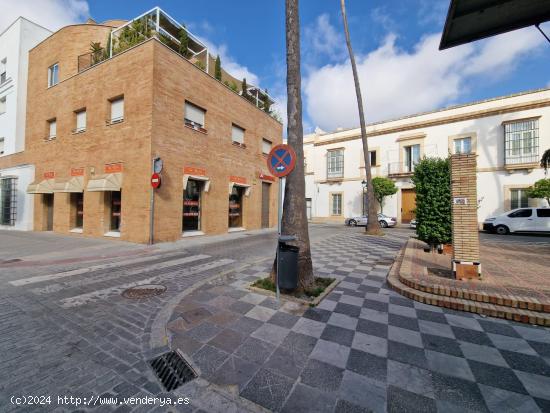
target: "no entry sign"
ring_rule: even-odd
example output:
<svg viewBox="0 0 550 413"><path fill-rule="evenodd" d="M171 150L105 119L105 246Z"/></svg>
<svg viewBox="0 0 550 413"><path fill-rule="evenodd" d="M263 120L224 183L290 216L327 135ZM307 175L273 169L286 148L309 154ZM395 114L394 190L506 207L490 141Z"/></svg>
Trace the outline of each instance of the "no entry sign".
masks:
<svg viewBox="0 0 550 413"><path fill-rule="evenodd" d="M152 188L156 189L160 187L161 183L161 178L159 174L157 173L153 173L151 177L151 184Z"/></svg>
<svg viewBox="0 0 550 413"><path fill-rule="evenodd" d="M296 155L294 150L289 145L281 144L274 147L270 152L268 156L267 163L268 168L272 175L280 178L288 175L294 169L296 161Z"/></svg>

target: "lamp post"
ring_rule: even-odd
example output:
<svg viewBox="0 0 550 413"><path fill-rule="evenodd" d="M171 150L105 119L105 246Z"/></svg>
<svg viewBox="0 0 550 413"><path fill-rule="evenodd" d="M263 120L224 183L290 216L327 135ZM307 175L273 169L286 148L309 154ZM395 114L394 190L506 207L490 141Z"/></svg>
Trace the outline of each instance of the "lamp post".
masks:
<svg viewBox="0 0 550 413"><path fill-rule="evenodd" d="M365 191L367 187L367 182L366 180L362 180L361 184L362 186L362 215L364 218L365 214Z"/></svg>

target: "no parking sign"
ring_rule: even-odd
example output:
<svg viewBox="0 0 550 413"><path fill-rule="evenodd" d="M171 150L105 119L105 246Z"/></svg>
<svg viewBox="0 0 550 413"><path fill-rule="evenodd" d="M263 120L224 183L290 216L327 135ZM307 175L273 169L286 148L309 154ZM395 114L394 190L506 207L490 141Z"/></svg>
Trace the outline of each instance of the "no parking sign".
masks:
<svg viewBox="0 0 550 413"><path fill-rule="evenodd" d="M274 147L270 152L268 156L267 163L268 169L270 170L271 174L279 178L287 176L294 169L296 161L296 154L294 150L289 145L281 144Z"/></svg>

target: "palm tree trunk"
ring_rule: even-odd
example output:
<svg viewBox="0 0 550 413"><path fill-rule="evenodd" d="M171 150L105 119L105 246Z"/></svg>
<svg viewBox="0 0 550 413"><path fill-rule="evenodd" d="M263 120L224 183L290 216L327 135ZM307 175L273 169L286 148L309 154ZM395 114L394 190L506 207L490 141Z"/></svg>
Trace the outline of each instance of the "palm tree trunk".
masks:
<svg viewBox="0 0 550 413"><path fill-rule="evenodd" d="M362 97L355 59L351 43L345 7L345 0L341 0L341 9L343 18L345 35L353 73L359 114L360 122L362 145L363 143L363 153L365 161L365 165L367 186L368 220L366 228L366 233L374 235L383 234L377 218L377 211L375 203L374 192L372 181L371 166L368 145L365 120Z"/></svg>
<svg viewBox="0 0 550 413"><path fill-rule="evenodd" d="M287 59L287 112L288 116L287 133L287 142L296 152L297 160L294 170L287 176L286 181L282 220L282 235L296 235L297 239L293 244L299 247L298 272L298 287L303 290L311 287L314 281L307 219L305 195L305 184L303 154L303 134L301 88L299 12L298 0L286 0L286 37Z"/></svg>

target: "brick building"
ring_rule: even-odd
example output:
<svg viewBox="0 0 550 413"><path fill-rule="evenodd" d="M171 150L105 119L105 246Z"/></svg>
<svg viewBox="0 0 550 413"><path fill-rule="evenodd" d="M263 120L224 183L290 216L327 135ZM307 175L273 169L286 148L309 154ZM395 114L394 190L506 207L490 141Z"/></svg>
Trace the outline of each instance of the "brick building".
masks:
<svg viewBox="0 0 550 413"><path fill-rule="evenodd" d="M213 78L213 66L198 63L202 56L207 60L208 53L188 32L188 49L182 52L176 34L185 30L157 7L133 22L110 21L99 25L94 22L64 27L30 50L25 151L17 156L0 158L0 168L25 163L35 166L35 181L25 189L34 196L34 230L97 236L111 236L134 242L148 242L150 234L150 216L152 159L163 159L162 186L154 192L154 241L172 241L184 236L200 234L218 234L239 230L274 226L276 222L276 204L277 184L267 171L265 155L272 145L282 142L282 125L242 93ZM90 43L99 43L98 51L90 51ZM138 41L129 42L137 29ZM136 22L144 23L148 29L139 28Z"/></svg>

